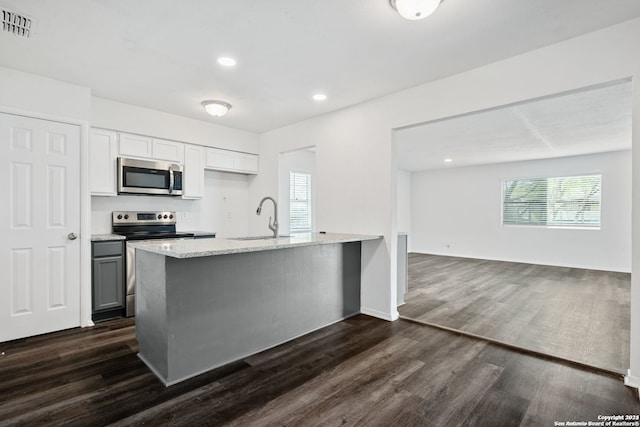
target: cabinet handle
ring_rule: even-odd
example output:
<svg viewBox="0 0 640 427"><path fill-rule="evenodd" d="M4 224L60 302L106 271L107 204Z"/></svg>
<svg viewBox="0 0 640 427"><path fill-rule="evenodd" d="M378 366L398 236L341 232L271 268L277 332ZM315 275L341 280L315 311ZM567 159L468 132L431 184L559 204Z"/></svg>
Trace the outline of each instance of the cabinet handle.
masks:
<svg viewBox="0 0 640 427"><path fill-rule="evenodd" d="M169 168L169 190L169 194L173 193L174 185L174 173L173 168L171 165Z"/></svg>

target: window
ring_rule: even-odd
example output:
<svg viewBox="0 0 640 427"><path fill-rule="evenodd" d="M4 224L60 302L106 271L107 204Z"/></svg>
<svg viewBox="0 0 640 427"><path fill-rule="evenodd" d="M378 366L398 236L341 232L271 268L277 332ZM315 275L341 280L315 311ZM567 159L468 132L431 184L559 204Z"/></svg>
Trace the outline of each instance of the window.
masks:
<svg viewBox="0 0 640 427"><path fill-rule="evenodd" d="M290 171L290 233L301 232L308 232L312 230L311 189L311 175L306 173Z"/></svg>
<svg viewBox="0 0 640 427"><path fill-rule="evenodd" d="M503 225L525 225L571 227L588 227L599 228L601 223L601 175L587 175L581 176L534 179L503 180Z"/></svg>

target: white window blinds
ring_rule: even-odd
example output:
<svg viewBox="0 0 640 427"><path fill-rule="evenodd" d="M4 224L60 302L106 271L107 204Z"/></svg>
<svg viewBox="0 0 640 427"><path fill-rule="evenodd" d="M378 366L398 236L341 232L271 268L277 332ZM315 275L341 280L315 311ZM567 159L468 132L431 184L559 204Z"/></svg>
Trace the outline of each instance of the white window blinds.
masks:
<svg viewBox="0 0 640 427"><path fill-rule="evenodd" d="M601 221L601 175L586 175L580 176L529 179L503 180L503 225L511 225L557 226L564 227L600 227Z"/></svg>
<svg viewBox="0 0 640 427"><path fill-rule="evenodd" d="M307 232L312 230L311 197L311 175L306 173L290 171L290 232Z"/></svg>

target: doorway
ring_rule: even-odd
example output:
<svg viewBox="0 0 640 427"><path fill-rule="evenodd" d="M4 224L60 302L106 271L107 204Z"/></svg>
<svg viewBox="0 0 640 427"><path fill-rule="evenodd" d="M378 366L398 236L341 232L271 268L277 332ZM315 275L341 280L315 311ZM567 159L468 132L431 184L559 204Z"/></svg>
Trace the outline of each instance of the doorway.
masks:
<svg viewBox="0 0 640 427"><path fill-rule="evenodd" d="M3 253L8 254L0 259L2 271L8 276L0 284L2 296L0 308L0 341L6 341L73 327L80 325L80 207L80 126L15 115L0 113L0 129L5 187L9 203L3 207L1 219L7 238L2 239Z"/></svg>
<svg viewBox="0 0 640 427"><path fill-rule="evenodd" d="M285 235L316 232L316 189L315 185L316 161L315 146L279 153L279 178L279 212L281 233Z"/></svg>
<svg viewBox="0 0 640 427"><path fill-rule="evenodd" d="M621 373L629 366L629 303L631 252L631 81L624 80L572 92L409 127L395 132L399 169L410 176L410 230L409 292L399 310L402 317L472 334L503 343ZM545 219L536 225L509 224L504 221L505 183L510 180L539 180L593 174L602 175L601 205L597 207L602 223L596 227L555 225ZM601 358L608 350L598 344L598 339L617 353L623 352L621 358ZM614 309L620 318L603 314Z"/></svg>

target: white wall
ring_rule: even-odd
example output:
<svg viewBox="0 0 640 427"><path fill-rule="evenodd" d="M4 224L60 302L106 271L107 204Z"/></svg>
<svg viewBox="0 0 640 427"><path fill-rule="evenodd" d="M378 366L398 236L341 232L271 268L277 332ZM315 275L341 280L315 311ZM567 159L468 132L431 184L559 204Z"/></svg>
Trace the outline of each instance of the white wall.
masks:
<svg viewBox="0 0 640 427"><path fill-rule="evenodd" d="M90 113L90 89L35 75L7 68L0 67L0 105L42 114L54 115L58 118L69 118L75 120L88 120Z"/></svg>
<svg viewBox="0 0 640 427"><path fill-rule="evenodd" d="M315 179L316 169L315 152L305 149L280 154L279 163L279 189L275 199L278 201L279 229L280 234L286 235L290 233L290 214L289 216L290 205L289 201L290 197L290 171L301 172L307 173L311 175L311 197L312 219L312 231L317 231L316 224L315 206L316 202ZM268 232L269 228L264 228ZM268 216L264 213L263 216ZM265 225L267 220L265 219Z"/></svg>
<svg viewBox="0 0 640 427"><path fill-rule="evenodd" d="M476 258L627 272L631 272L631 151L624 151L583 156L446 169L412 173L412 251L416 252ZM532 178L579 175L591 173L602 173L602 225L600 230L568 229L514 226L501 226L502 180L512 178Z"/></svg>
<svg viewBox="0 0 640 427"><path fill-rule="evenodd" d="M191 230L214 231L221 237L240 236L247 235L249 207L248 200L249 183L252 178L246 175L222 172L205 171L205 194L203 200L183 200L178 198L141 196L92 197L92 233L111 233L111 212L126 210L169 210L179 212L177 228L183 231ZM102 98L91 97L91 126L157 137L206 146L210 146L252 153L258 153L258 134L243 131L150 109L126 104Z"/></svg>
<svg viewBox="0 0 640 427"><path fill-rule="evenodd" d="M384 118L385 110L373 105L363 106L312 119L260 135L260 170L250 189L250 204L257 204L263 196L277 193L279 185L278 168L280 153L311 146L316 146L316 172L315 176L317 229L329 232L370 234L385 235L390 232L392 208L391 188L395 181L389 162L393 155L390 142L391 127ZM396 292L389 287L392 267L390 261L391 246L397 244L391 240L363 243L362 311L386 319L397 319ZM264 232L264 222L259 217L250 217L250 234Z"/></svg>
<svg viewBox="0 0 640 427"><path fill-rule="evenodd" d="M258 153L258 135L254 133L235 129L219 125L146 108L131 105L97 97L91 97L91 126L145 135L195 144L252 153Z"/></svg>
<svg viewBox="0 0 640 427"><path fill-rule="evenodd" d="M257 203L263 195L278 192L277 164L278 153L311 145L316 145L317 174L318 228L329 231L356 232L385 235L384 244L366 248L363 255L362 312L392 319L396 317L396 252L395 237L398 230L398 216L395 162L395 148L392 142L392 129L529 100L631 77L637 79L640 75L640 18L620 24L456 75L415 87L339 111L264 133L260 137L260 172L250 189L250 204ZM640 315L632 317L630 383L640 385ZM640 250L633 259L632 311L640 312ZM640 103L637 86L634 93L633 145L640 151ZM634 190L633 232L634 244L640 245L640 190ZM635 188L640 188L640 159L633 164ZM259 228L258 224L250 217L250 233Z"/></svg>
<svg viewBox="0 0 640 427"><path fill-rule="evenodd" d="M634 81L632 128L633 141L632 156L632 264L631 291L631 305L630 309L631 317L630 346L630 367L624 381L628 385L640 389L640 91L638 87L638 80L640 76L640 65L637 65Z"/></svg>
<svg viewBox="0 0 640 427"><path fill-rule="evenodd" d="M248 229L248 214L255 211L248 206L248 190L250 177L246 175L213 171L205 171L205 192L203 200L184 200L180 198L168 197L124 195L113 197L92 197L92 234L111 233L111 211L126 211L165 210L177 212L177 230L182 231L211 231L216 232L218 237L234 237L247 235Z"/></svg>
<svg viewBox="0 0 640 427"><path fill-rule="evenodd" d="M219 237L235 237L248 235L249 215L255 215L255 206L249 206L249 183L253 180L252 176L231 173L212 171L205 171L205 197L200 203L201 209L193 209L193 213L200 213L199 230L217 231Z"/></svg>
<svg viewBox="0 0 640 427"><path fill-rule="evenodd" d="M397 170L397 226L399 231L409 233L409 238L411 238L412 223L411 213L412 201L412 174L407 171Z"/></svg>

